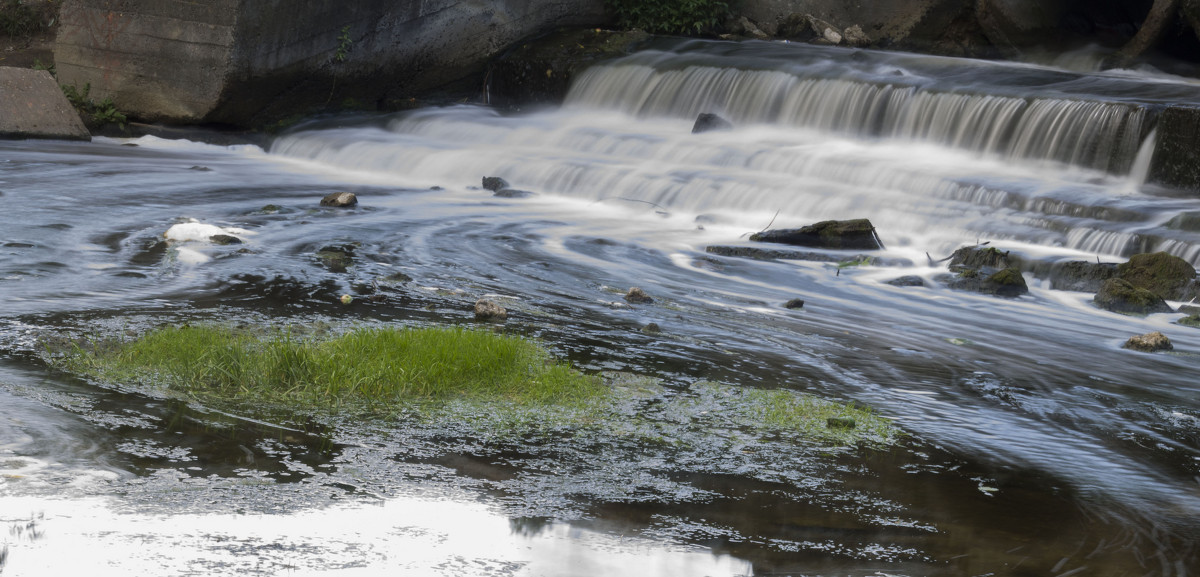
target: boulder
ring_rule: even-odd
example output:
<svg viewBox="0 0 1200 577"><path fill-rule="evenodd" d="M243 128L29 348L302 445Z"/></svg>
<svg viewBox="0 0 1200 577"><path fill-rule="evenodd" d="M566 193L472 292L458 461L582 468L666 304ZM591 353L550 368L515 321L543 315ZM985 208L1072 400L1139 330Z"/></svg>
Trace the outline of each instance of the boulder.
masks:
<svg viewBox="0 0 1200 577"><path fill-rule="evenodd" d="M357 205L357 198L355 194L348 192L335 192L323 197L320 202L320 206L327 207L349 207Z"/></svg>
<svg viewBox="0 0 1200 577"><path fill-rule="evenodd" d="M1160 332L1156 331L1149 333L1130 337L1123 346L1124 348L1141 352L1156 352L1168 350L1172 350L1173 346L1168 337Z"/></svg>
<svg viewBox="0 0 1200 577"><path fill-rule="evenodd" d="M499 321L507 319L507 310L495 302L481 298L475 302L474 307L475 320L490 321Z"/></svg>
<svg viewBox="0 0 1200 577"><path fill-rule="evenodd" d="M1153 313L1172 312L1171 307L1158 295L1146 289L1135 286L1120 278L1112 278L1104 282L1094 298L1094 303L1101 308L1117 313L1144 315Z"/></svg>
<svg viewBox="0 0 1200 577"><path fill-rule="evenodd" d="M74 140L90 140L91 136L77 112L67 100L55 79L47 71L7 67L0 67L0 138L11 139L28 139L32 138Z"/></svg>
<svg viewBox="0 0 1200 577"><path fill-rule="evenodd" d="M1005 268L991 273L989 269L964 269L952 280L948 284L950 289L983 293L1008 298L1014 298L1028 293L1028 287L1019 269L1013 268Z"/></svg>
<svg viewBox="0 0 1200 577"><path fill-rule="evenodd" d="M781 229L769 230L751 235L749 240L759 242L766 242L827 249L876 250L883 248L873 225L866 218L841 221L825 221L796 229Z"/></svg>
<svg viewBox="0 0 1200 577"><path fill-rule="evenodd" d="M1200 328L1200 314L1192 314L1178 320L1177 323L1181 325L1196 328Z"/></svg>
<svg viewBox="0 0 1200 577"><path fill-rule="evenodd" d="M648 295L644 290L638 287L631 287L624 298L627 302L635 304L645 304L653 302L653 298Z"/></svg>
<svg viewBox="0 0 1200 577"><path fill-rule="evenodd" d="M797 298L788 300L784 305L785 309L793 310L803 308L805 304L804 300Z"/></svg>
<svg viewBox="0 0 1200 577"><path fill-rule="evenodd" d="M1004 269L1017 265L1017 259L1012 258L1009 251L1001 251L993 247L984 247L980 245L958 248L951 256L949 264L950 269L954 271L968 269Z"/></svg>
<svg viewBox="0 0 1200 577"><path fill-rule="evenodd" d="M716 114L712 113L702 113L698 115L691 132L695 134L713 131L729 130L733 127L732 123Z"/></svg>
<svg viewBox="0 0 1200 577"><path fill-rule="evenodd" d="M1117 276L1117 263L1098 263L1086 261L1070 261L1053 264L1048 273L1049 280L1053 289L1060 290L1095 293L1099 291L1104 281Z"/></svg>
<svg viewBox="0 0 1200 577"><path fill-rule="evenodd" d="M752 38L762 40L768 39L771 36L762 30L753 22L744 16L741 16L736 23L736 29L743 35Z"/></svg>
<svg viewBox="0 0 1200 577"><path fill-rule="evenodd" d="M1148 290L1163 299L1183 301L1197 296L1196 269L1184 259L1162 252L1133 255L1126 263L1117 266L1117 276L1134 286Z"/></svg>
<svg viewBox="0 0 1200 577"><path fill-rule="evenodd" d="M864 47L870 45L871 40L858 24L845 28L842 34L843 41L846 45L856 47Z"/></svg>
<svg viewBox="0 0 1200 577"><path fill-rule="evenodd" d="M497 192L509 188L510 184L503 178L495 176L486 176L482 178L482 187L487 190Z"/></svg>

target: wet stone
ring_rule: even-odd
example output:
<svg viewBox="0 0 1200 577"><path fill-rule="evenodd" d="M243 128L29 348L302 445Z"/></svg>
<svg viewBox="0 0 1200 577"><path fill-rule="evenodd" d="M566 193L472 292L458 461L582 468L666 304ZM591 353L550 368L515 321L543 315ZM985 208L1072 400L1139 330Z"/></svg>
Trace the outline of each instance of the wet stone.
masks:
<svg viewBox="0 0 1200 577"><path fill-rule="evenodd" d="M728 130L733 127L732 123L716 114L710 113L702 113L698 115L691 132L695 134L713 131L719 131Z"/></svg>
<svg viewBox="0 0 1200 577"><path fill-rule="evenodd" d="M1115 278L1105 281L1092 301L1099 307L1109 311L1127 314L1145 315L1153 313L1159 313L1172 312L1171 307L1158 295L1144 288L1138 287L1121 278Z"/></svg>
<svg viewBox="0 0 1200 577"><path fill-rule="evenodd" d="M510 184L503 178L494 176L486 176L482 178L482 187L487 190L494 192L498 192L505 189L509 188Z"/></svg>
<svg viewBox="0 0 1200 577"><path fill-rule="evenodd" d="M493 301L482 299L478 299L474 306L474 314L476 320L489 321L500 321L507 319L507 310L503 307Z"/></svg>
<svg viewBox="0 0 1200 577"><path fill-rule="evenodd" d="M922 277L914 275L906 275L886 282L886 284L899 287L919 287L924 286L924 280Z"/></svg>
<svg viewBox="0 0 1200 577"><path fill-rule="evenodd" d="M225 234L211 235L209 239L213 244L226 246L229 245L243 244L242 240L234 236Z"/></svg>
<svg viewBox="0 0 1200 577"><path fill-rule="evenodd" d="M784 304L784 308L791 310L803 308L805 304L805 301L801 299L795 298L796 299L791 299Z"/></svg>
<svg viewBox="0 0 1200 577"><path fill-rule="evenodd" d="M510 198L515 199L532 197L538 195L535 193L530 191L508 188L504 188L494 192L493 196L500 198Z"/></svg>
<svg viewBox="0 0 1200 577"><path fill-rule="evenodd" d="M648 295L644 290L638 287L632 287L623 298L628 302L635 304L645 304L653 302L653 298Z"/></svg>
<svg viewBox="0 0 1200 577"><path fill-rule="evenodd" d="M1172 350L1173 346L1169 339L1161 332L1156 331L1149 333L1130 337L1123 346L1124 348L1141 352L1157 352L1161 351Z"/></svg>
<svg viewBox="0 0 1200 577"><path fill-rule="evenodd" d="M662 331L661 327L657 323L651 322L644 326L641 330L643 333L652 334L660 334Z"/></svg>
<svg viewBox="0 0 1200 577"><path fill-rule="evenodd" d="M348 192L335 192L323 197L320 202L320 206L329 207L349 207L357 205L358 202L355 194Z"/></svg>

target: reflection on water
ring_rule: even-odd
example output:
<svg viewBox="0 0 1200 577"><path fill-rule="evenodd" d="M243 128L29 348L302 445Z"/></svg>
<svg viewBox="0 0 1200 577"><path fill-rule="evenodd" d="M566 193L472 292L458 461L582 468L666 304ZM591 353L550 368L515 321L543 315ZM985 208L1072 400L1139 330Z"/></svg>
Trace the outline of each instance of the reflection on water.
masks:
<svg viewBox="0 0 1200 577"><path fill-rule="evenodd" d="M445 499L399 498L373 503L278 514L148 515L114 510L105 498L66 500L0 497L4 525L36 527L37 533L9 531L7 564L0 563L5 576L90 575L94 576L232 574L301 576L305 575L520 576L547 575L589 577L640 575L693 577L699 575L717 576L752 575L750 564L727 555L714 554L697 547L671 546L646 540L596 532L559 523L548 523L533 530L526 522L506 519L479 502ZM37 517L36 523L28 520L30 511Z"/></svg>

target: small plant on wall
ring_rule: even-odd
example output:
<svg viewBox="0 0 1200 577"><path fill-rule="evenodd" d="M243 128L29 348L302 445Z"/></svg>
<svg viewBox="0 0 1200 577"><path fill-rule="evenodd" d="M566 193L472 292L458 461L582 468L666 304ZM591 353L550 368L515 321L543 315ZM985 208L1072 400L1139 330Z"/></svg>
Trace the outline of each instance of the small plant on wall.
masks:
<svg viewBox="0 0 1200 577"><path fill-rule="evenodd" d="M605 0L606 7L616 18L618 26L630 29L639 29L654 33L677 34L701 34L713 31L730 12L729 3L718 0Z"/></svg>

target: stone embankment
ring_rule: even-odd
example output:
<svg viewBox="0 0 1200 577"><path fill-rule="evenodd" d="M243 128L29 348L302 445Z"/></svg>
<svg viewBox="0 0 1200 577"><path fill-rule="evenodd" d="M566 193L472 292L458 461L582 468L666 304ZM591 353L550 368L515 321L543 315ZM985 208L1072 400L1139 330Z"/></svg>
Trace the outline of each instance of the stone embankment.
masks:
<svg viewBox="0 0 1200 577"><path fill-rule="evenodd" d="M216 0L200 3L147 0L63 0L55 56L60 83L90 88L95 98L111 98L119 109L142 120L182 123L218 123L242 126L261 126L272 121L320 109L399 108L408 100L460 85L476 88L487 60L520 39L561 26L593 26L605 20L602 0L499 0L488 2L449 0L315 0L301 3L264 0Z"/></svg>
<svg viewBox="0 0 1200 577"><path fill-rule="evenodd" d="M14 139L37 138L76 140L90 140L90 134L52 76L47 71L6 67L0 67L0 138Z"/></svg>

